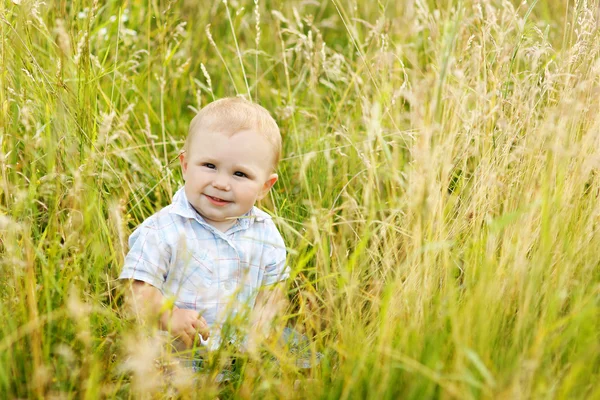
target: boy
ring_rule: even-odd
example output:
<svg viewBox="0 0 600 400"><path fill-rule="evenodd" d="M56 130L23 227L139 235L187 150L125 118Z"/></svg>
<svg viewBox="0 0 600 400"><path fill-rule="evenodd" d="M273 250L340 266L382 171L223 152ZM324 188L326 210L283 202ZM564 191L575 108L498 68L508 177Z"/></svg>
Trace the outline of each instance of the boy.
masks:
<svg viewBox="0 0 600 400"><path fill-rule="evenodd" d="M183 153L179 157L185 183L174 196L172 203L143 222L132 234L129 240L130 250L126 257L120 279L131 279L134 305L145 319L157 317L159 329L168 331L188 348L192 347L200 334L204 340L213 335L211 347L218 346L218 330L229 314L241 312L248 306L252 311L252 329L257 333L272 315L273 310L281 307L284 298L282 290L275 284L288 278L288 270L285 264L286 253L283 239L269 216L253 205L267 194L278 178L275 172L281 153L281 136L276 122L264 108L240 98L225 98L209 104L201 110L191 122Z"/></svg>

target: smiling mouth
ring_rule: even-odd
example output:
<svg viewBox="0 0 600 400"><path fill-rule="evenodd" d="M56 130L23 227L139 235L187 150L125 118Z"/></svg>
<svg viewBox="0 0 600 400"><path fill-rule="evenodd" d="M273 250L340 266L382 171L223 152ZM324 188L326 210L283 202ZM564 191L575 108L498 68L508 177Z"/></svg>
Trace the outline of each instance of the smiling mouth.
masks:
<svg viewBox="0 0 600 400"><path fill-rule="evenodd" d="M211 203L218 205L225 205L229 203L231 203L231 201L229 201L215 197L211 196L205 194L205 195Z"/></svg>

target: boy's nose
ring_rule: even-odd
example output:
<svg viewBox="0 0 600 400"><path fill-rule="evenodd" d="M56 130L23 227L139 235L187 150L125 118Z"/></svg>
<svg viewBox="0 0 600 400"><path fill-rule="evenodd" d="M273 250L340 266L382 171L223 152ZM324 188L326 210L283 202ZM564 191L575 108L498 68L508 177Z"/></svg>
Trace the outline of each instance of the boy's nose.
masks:
<svg viewBox="0 0 600 400"><path fill-rule="evenodd" d="M213 187L219 190L229 191L230 190L230 186L226 177L220 176L216 176L212 183Z"/></svg>

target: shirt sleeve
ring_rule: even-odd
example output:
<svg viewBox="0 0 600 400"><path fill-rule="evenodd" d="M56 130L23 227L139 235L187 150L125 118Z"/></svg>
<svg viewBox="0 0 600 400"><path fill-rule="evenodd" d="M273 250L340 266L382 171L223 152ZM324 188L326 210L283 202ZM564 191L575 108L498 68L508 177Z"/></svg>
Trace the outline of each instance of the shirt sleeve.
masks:
<svg viewBox="0 0 600 400"><path fill-rule="evenodd" d="M262 285L266 286L274 284L278 282L286 280L289 276L290 269L286 262L286 251L285 244L281 235L273 225L273 232L270 241L272 244L272 248L267 253L264 275L263 276Z"/></svg>
<svg viewBox="0 0 600 400"><path fill-rule="evenodd" d="M134 279L146 282L161 290L166 279L170 257L170 249L163 239L161 241L161 232L152 219L149 219L137 228L131 235L129 239L129 251L125 258L123 269L118 279Z"/></svg>

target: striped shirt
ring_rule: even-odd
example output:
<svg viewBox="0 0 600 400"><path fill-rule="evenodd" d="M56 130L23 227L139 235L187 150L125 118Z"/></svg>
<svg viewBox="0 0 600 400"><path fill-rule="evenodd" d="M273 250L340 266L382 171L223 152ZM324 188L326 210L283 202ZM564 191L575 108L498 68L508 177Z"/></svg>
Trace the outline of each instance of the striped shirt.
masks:
<svg viewBox="0 0 600 400"><path fill-rule="evenodd" d="M209 326L220 325L229 314L253 308L258 288L285 280L289 274L289 268L285 265L286 251L283 239L269 215L255 207L243 216L238 218L235 224L225 232L221 232L207 223L190 204L182 187L176 193L171 204L147 219L129 237L130 250L126 257L120 279L133 279L147 282L160 290L164 296L174 298L176 307L197 310L206 320Z"/></svg>

